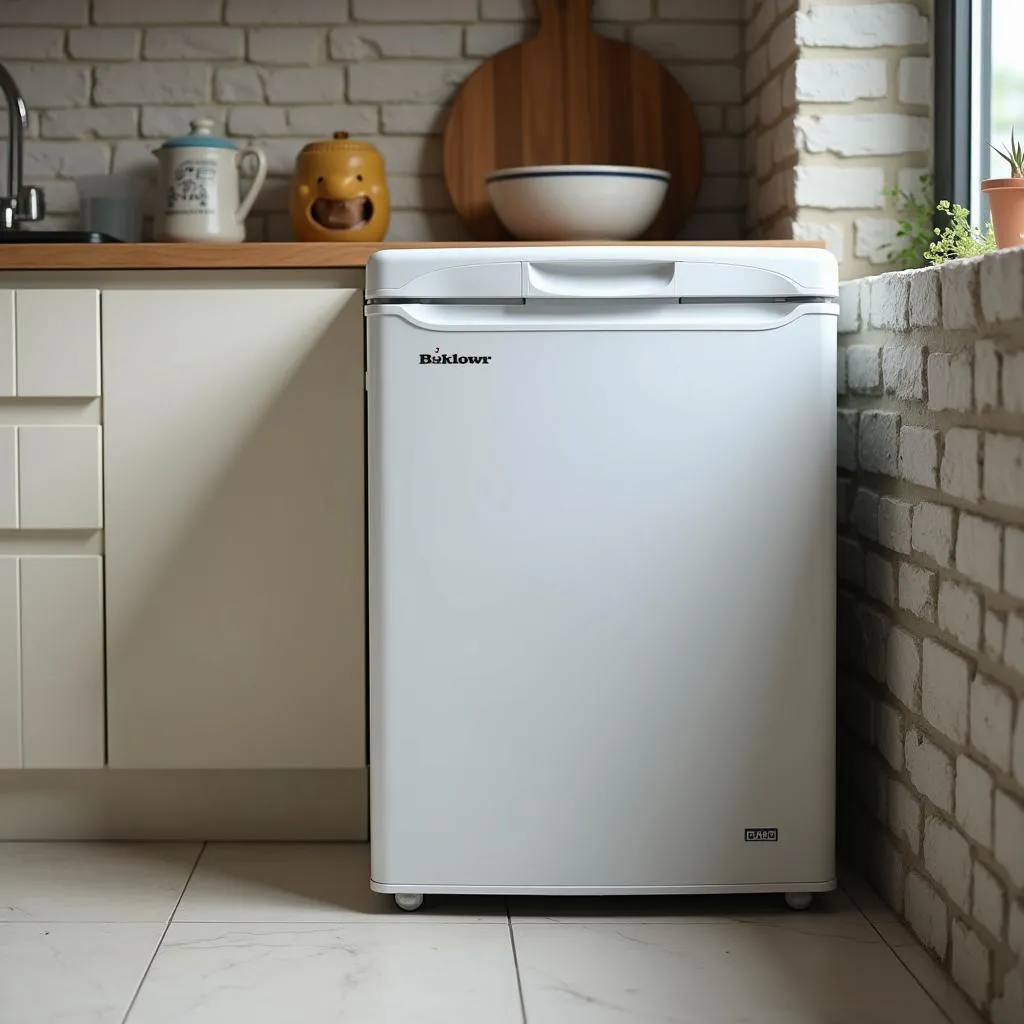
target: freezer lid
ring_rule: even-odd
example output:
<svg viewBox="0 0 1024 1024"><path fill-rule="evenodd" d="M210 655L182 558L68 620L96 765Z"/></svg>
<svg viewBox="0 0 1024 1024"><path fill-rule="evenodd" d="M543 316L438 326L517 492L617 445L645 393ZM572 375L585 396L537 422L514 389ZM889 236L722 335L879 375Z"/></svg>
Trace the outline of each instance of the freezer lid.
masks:
<svg viewBox="0 0 1024 1024"><path fill-rule="evenodd" d="M838 296L838 264L828 251L816 248L755 246L570 245L562 246L504 246L473 248L383 249L372 255L367 265L366 301L440 301L519 300L531 298L568 299L612 298L740 301L773 299L834 298Z"/></svg>

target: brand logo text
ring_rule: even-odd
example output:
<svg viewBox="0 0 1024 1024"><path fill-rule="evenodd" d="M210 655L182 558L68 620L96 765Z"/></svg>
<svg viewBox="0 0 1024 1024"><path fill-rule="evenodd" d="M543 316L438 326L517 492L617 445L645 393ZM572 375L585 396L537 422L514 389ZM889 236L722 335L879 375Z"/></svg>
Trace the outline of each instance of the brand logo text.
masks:
<svg viewBox="0 0 1024 1024"><path fill-rule="evenodd" d="M420 353L420 365L464 365L468 364L483 365L489 364L492 358L491 356L471 356L455 354L427 353Z"/></svg>
<svg viewBox="0 0 1024 1024"><path fill-rule="evenodd" d="M778 842L778 830L774 828L749 828L745 829L744 838L746 842Z"/></svg>

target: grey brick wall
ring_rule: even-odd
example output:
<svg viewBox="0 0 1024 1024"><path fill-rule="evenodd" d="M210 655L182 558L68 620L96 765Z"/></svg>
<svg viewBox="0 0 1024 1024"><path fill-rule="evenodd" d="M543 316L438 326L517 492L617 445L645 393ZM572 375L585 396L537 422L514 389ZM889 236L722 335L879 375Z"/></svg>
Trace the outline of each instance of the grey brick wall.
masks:
<svg viewBox="0 0 1024 1024"><path fill-rule="evenodd" d="M841 847L862 865L875 885L970 999L995 1024L1019 1024L1024 1018L1024 251L1018 250L925 270L862 279L842 286L839 382L839 567Z"/></svg>

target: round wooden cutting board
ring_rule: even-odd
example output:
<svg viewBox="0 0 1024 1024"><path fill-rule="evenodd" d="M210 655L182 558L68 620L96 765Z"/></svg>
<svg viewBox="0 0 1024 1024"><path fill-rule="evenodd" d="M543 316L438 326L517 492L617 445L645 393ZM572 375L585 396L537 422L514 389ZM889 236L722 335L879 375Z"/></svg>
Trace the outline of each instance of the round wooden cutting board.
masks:
<svg viewBox="0 0 1024 1024"><path fill-rule="evenodd" d="M495 215L486 191L485 175L498 168L552 164L607 164L652 167L669 171L672 176L666 200L646 239L675 239L695 203L702 176L702 153L699 129L693 108L684 90L656 60L629 44L604 38L593 31L590 0L534 0L541 20L537 35L488 59L464 81L449 111L443 137L443 174L453 205L473 235L480 240L504 240L510 237Z"/></svg>

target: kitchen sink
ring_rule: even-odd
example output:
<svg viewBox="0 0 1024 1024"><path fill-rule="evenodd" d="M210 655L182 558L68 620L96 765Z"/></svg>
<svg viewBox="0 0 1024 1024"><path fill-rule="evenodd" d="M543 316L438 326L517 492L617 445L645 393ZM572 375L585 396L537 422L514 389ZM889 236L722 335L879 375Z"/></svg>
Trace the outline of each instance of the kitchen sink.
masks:
<svg viewBox="0 0 1024 1024"><path fill-rule="evenodd" d="M120 240L102 233L85 231L13 230L9 231L0 231L0 243L17 244L40 244L85 243L89 244L102 243L119 243Z"/></svg>

